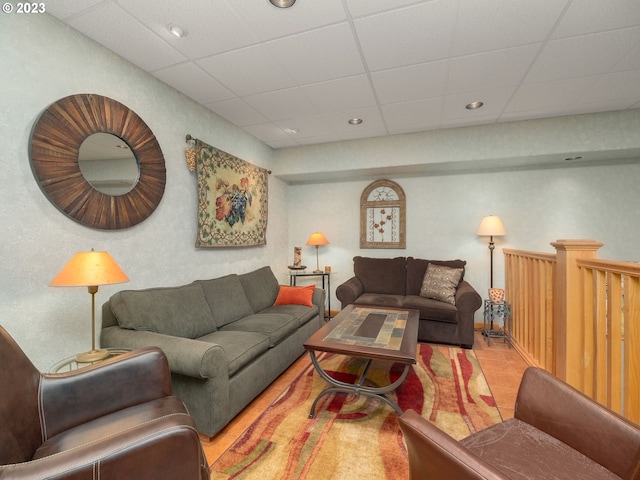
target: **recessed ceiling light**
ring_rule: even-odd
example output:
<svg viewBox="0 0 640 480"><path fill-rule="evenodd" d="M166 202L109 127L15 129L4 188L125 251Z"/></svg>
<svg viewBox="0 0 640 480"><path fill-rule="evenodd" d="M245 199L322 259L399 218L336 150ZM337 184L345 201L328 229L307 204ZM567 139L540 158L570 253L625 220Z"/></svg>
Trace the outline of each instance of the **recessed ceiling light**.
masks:
<svg viewBox="0 0 640 480"><path fill-rule="evenodd" d="M470 110L477 109L483 106L484 104L484 103L480 101L476 101L468 104L467 104L465 108Z"/></svg>
<svg viewBox="0 0 640 480"><path fill-rule="evenodd" d="M349 120L348 119L348 123L352 125L359 125L363 123L363 120L360 118L353 118Z"/></svg>
<svg viewBox="0 0 640 480"><path fill-rule="evenodd" d="M295 134L299 133L299 129L295 128L286 128L284 129L285 133L290 134Z"/></svg>
<svg viewBox="0 0 640 480"><path fill-rule="evenodd" d="M268 0L275 6L281 8L286 8L290 7L294 4L296 0Z"/></svg>
<svg viewBox="0 0 640 480"><path fill-rule="evenodd" d="M187 36L187 31L179 26L171 24L167 26L167 28L171 34L178 38L182 38Z"/></svg>
<svg viewBox="0 0 640 480"><path fill-rule="evenodd" d="M573 157L569 157L564 159L566 161L570 161L579 160L583 158L582 156L577 156Z"/></svg>

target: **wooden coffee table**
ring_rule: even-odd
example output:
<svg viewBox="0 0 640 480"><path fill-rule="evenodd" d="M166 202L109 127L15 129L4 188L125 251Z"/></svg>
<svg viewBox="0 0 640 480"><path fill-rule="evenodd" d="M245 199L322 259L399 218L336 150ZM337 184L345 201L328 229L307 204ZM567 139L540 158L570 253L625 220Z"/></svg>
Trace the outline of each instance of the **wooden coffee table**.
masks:
<svg viewBox="0 0 640 480"><path fill-rule="evenodd" d="M383 401L393 408L399 416L403 413L398 404L385 395L395 390L404 382L412 364L416 363L417 340L419 312L415 310L399 309L384 307L349 305L305 342L304 347L309 350L312 362L318 374L328 382L331 386L322 391L316 398L310 410L309 418L313 418L318 401L324 396L336 392L341 392L359 395L366 395ZM321 367L315 352L326 352L367 359L366 363L356 383L346 383L332 377ZM364 384L368 372L373 360L390 361L390 366L394 363L405 363L404 371L396 381L386 386L372 387Z"/></svg>

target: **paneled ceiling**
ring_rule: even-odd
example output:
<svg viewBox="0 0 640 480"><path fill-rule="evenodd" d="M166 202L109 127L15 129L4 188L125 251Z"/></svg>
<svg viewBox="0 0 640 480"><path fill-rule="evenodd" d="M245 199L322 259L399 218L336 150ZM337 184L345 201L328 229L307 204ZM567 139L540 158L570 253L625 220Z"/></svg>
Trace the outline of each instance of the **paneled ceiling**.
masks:
<svg viewBox="0 0 640 480"><path fill-rule="evenodd" d="M274 148L279 148L454 127L636 108L640 108L640 0L298 0L291 8L276 8L267 0L59 0L47 2L46 11ZM173 25L187 33L180 39L168 30ZM472 111L464 106L479 100L485 105ZM359 126L347 123L351 118L363 119Z"/></svg>

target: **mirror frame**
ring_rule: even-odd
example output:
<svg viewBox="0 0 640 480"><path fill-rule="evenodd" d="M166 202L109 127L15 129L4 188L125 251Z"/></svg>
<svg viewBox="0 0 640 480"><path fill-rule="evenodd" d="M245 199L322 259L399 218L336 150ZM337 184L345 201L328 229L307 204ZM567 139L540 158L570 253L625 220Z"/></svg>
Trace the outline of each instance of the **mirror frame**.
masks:
<svg viewBox="0 0 640 480"><path fill-rule="evenodd" d="M61 99L49 106L38 119L32 132L30 146L31 167L41 189L50 202L68 217L86 226L103 230L114 230L132 227L149 217L160 203L165 189L166 175L164 156L152 131L137 114L124 105L110 98L92 94L76 94ZM99 192L85 179L79 167L78 156L80 145L90 135L101 132L116 135L129 145L138 163L139 175L137 183L127 194L113 196Z"/></svg>

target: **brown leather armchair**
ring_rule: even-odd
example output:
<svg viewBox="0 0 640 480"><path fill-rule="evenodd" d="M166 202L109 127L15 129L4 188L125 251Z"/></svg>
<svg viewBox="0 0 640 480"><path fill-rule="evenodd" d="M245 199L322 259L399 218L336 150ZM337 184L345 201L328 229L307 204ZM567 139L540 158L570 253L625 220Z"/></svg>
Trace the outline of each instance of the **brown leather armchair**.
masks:
<svg viewBox="0 0 640 480"><path fill-rule="evenodd" d="M607 409L542 369L531 367L524 374L516 400L514 417L457 441L409 409L400 418L400 425L409 450L410 480L427 479L525 479L529 480L542 479L613 479L640 480L640 427Z"/></svg>
<svg viewBox="0 0 640 480"><path fill-rule="evenodd" d="M133 351L80 370L58 374L41 374L5 330L0 325L0 479L70 479L74 480L209 479L209 470L194 423L180 400L172 396L169 370L165 354L155 347Z"/></svg>

